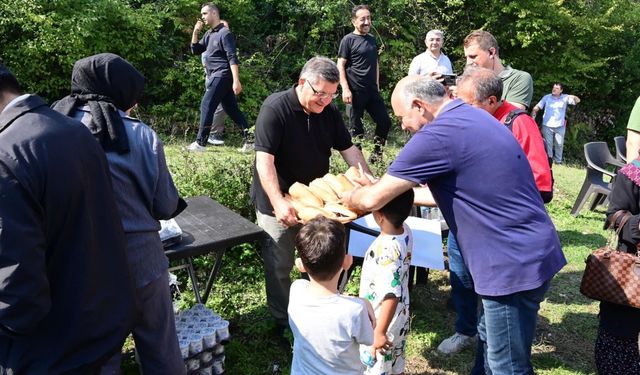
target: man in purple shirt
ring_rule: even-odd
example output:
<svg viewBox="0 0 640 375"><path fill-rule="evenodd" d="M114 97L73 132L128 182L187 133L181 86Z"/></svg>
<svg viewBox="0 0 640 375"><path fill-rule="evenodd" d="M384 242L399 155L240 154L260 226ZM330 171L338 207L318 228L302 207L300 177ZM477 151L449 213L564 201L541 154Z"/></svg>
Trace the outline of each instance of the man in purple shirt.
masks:
<svg viewBox="0 0 640 375"><path fill-rule="evenodd" d="M512 373L533 373L530 356L539 305L549 287L551 278L566 264L554 226L545 210L524 152L508 129L486 112L467 105L461 101L449 99L443 86L434 80L420 77L407 77L400 81L393 93L391 102L395 113L401 120L403 129L415 132L383 177L376 184L356 189L342 199L350 207L370 211L378 209L400 193L419 185L428 184L434 199L458 241L465 262L475 283L475 289L482 301L482 309L478 329L481 340L486 342L484 349L485 369L488 374L502 373L507 369Z"/></svg>

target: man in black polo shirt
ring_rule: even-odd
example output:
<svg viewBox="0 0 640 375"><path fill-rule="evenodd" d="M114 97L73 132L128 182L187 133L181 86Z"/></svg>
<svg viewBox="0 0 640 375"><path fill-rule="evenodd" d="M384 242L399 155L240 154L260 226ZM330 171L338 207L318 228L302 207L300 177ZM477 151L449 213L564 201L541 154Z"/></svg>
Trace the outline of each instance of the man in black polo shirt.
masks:
<svg viewBox="0 0 640 375"><path fill-rule="evenodd" d="M248 138L248 124L245 117L238 107L236 96L243 90L239 78L238 61L236 53L235 39L230 31L221 22L218 7L211 2L203 6L201 10L202 20L197 21L192 34L191 49L193 54L206 54L203 60L207 74L206 90L201 102L200 111L200 122L197 140L186 148L190 151L204 151L210 132L215 109L221 102L225 111L232 120L243 129L244 144L241 151L249 151L253 148ZM199 34L203 27L205 22L210 28L204 35L202 39L198 40Z"/></svg>
<svg viewBox="0 0 640 375"><path fill-rule="evenodd" d="M354 146L337 107L330 102L336 97L339 79L338 69L333 61L324 57L314 57L305 64L299 76L298 84L288 90L272 94L263 103L256 122L255 139L256 157L251 191L251 195L256 207L257 223L271 236L262 249L265 268L267 300L269 310L281 331L288 326L287 308L291 281L289 275L294 263L294 238L299 229L295 208L283 197L292 183L299 182L306 184L328 172L332 148L336 149L350 166L361 164L366 173L370 173L360 150Z"/></svg>
<svg viewBox="0 0 640 375"><path fill-rule="evenodd" d="M337 64L340 74L340 83L342 87L342 95L344 103L347 104L347 112L349 117L351 133L358 143L364 134L362 119L365 108L376 124L374 143L374 150L369 160L371 162L380 160L382 155L382 147L385 143L391 124L385 105L379 91L379 73L377 47L375 38L368 34L371 26L371 17L369 8L365 5L357 5L352 9L351 21L354 26L354 31L343 38L339 47Z"/></svg>

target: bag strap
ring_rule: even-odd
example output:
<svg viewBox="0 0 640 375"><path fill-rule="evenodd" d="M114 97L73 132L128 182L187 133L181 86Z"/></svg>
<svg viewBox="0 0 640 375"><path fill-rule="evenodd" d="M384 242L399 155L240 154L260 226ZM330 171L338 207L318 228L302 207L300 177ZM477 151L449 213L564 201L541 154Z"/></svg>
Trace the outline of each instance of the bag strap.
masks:
<svg viewBox="0 0 640 375"><path fill-rule="evenodd" d="M518 116L522 114L527 113L525 110L517 108L509 112L503 124L505 126L511 131L513 131L512 128L513 122Z"/></svg>
<svg viewBox="0 0 640 375"><path fill-rule="evenodd" d="M625 210L618 210L612 215L605 229L610 230L610 234L607 243L607 247L612 250L615 250L613 246L614 241L618 240L622 229L628 220L632 216L629 212ZM617 228L618 229L614 229L618 220L620 218L620 222ZM636 248L640 250L640 246Z"/></svg>
<svg viewBox="0 0 640 375"><path fill-rule="evenodd" d="M620 217L621 216L627 214L630 216L629 212L625 210L618 210L612 215L610 220L609 221L609 225L604 229L614 229L616 223ZM624 222L624 223L621 221L620 225L617 227L620 228L625 224L628 219L628 217Z"/></svg>
<svg viewBox="0 0 640 375"><path fill-rule="evenodd" d="M622 229L626 223L632 215L627 211L625 211L623 212L624 216L620 219L620 223L616 231L616 235L620 236L619 235ZM622 212L622 210L621 210L617 212Z"/></svg>

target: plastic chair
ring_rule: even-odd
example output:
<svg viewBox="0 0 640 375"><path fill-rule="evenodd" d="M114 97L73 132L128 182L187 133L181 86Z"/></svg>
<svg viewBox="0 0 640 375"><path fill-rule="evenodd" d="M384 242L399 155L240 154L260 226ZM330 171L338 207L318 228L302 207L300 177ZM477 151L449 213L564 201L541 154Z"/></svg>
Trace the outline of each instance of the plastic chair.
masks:
<svg viewBox="0 0 640 375"><path fill-rule="evenodd" d="M626 156L626 141L625 137L621 136L617 136L613 138L615 139L614 140L616 151L616 159L621 162L625 164L627 163Z"/></svg>
<svg viewBox="0 0 640 375"><path fill-rule="evenodd" d="M583 184L571 211L571 215L575 217L578 215L584 204L588 201L592 194L596 194L589 209L592 211L605 200L611 190L611 184L616 174L606 169L608 165L621 167L625 165L614 158L610 152L606 142L591 142L584 145L585 158L587 162L587 173ZM604 175L611 177L609 182L604 180Z"/></svg>

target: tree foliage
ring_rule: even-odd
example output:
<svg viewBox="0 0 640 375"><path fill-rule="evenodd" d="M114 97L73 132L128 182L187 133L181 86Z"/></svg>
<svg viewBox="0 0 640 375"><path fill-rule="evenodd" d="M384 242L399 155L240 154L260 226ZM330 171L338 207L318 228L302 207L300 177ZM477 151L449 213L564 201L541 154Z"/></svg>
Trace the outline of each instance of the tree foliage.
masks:
<svg viewBox="0 0 640 375"><path fill-rule="evenodd" d="M621 134L632 105L640 90L640 46L637 42L639 36L640 10L637 0L603 0L475 2L463 0L378 0L369 2L374 20L372 31L380 46L381 88L387 98L394 85L406 72L412 58L424 50L423 37L428 29L438 28L445 31L445 51L451 59L457 72L461 74L465 64L462 41L471 30L482 28L493 33L499 42L501 58L507 63L531 73L535 82L534 102L549 91L554 81L564 82L568 91L581 97L584 102L573 112L572 119L580 133L572 135L577 143L597 138L609 141L613 134ZM4 0L0 5L0 56L27 88L53 100L67 93L72 65L77 59L94 53L111 52L119 54L137 66L148 78L143 105L160 123L173 124L186 122L197 117L203 82L203 73L198 58L189 54L189 42L192 28L199 15L200 2L191 0ZM230 0L219 4L223 18L228 20L237 39L241 60L241 78L244 88L240 103L251 122L255 119L261 103L268 93L292 86L303 63L315 54L335 58L341 37L352 31L349 12L355 2L343 0L325 2L314 0Z"/></svg>

